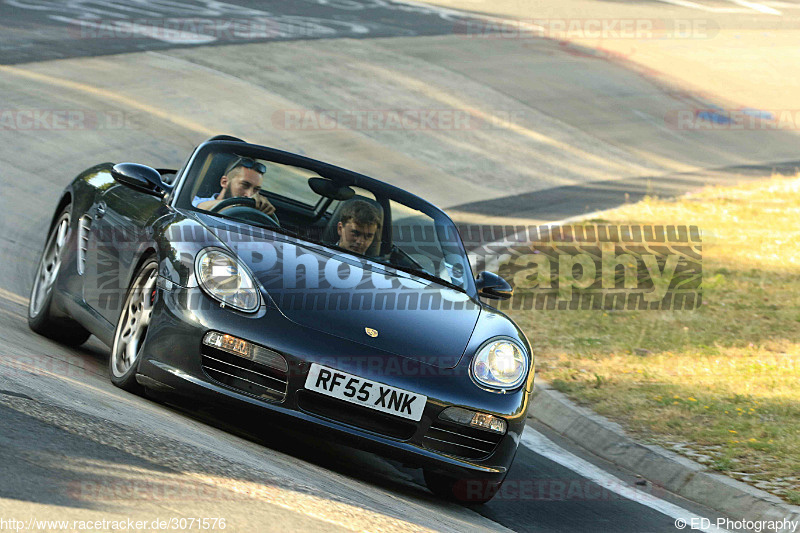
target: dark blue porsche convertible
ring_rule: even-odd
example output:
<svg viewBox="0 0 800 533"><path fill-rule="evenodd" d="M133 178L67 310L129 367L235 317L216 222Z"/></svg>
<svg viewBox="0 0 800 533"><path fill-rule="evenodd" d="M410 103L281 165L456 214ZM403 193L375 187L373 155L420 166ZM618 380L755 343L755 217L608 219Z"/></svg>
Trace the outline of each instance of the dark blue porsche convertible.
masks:
<svg viewBox="0 0 800 533"><path fill-rule="evenodd" d="M92 334L111 347L109 373L113 384L130 391L191 397L194 401L251 408L281 423L334 437L422 469L433 493L463 502L480 503L490 500L502 483L513 460L524 426L533 379L532 349L522 331L508 317L480 300L510 298L511 286L489 271L474 276L456 226L443 211L406 191L365 176L301 156L248 143L229 136L217 136L197 147L180 170L156 169L133 163L102 163L86 170L69 184L59 200L33 284L29 308L29 325L34 331L66 344L80 345Z"/></svg>

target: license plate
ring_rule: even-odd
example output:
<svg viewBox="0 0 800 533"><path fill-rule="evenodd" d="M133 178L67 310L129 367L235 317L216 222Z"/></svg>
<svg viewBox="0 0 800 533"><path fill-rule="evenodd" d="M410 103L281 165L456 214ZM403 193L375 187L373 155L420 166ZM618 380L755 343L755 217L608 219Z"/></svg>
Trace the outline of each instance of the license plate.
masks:
<svg viewBox="0 0 800 533"><path fill-rule="evenodd" d="M310 370L305 383L305 388L329 396L369 408L416 421L420 421L427 400L426 396L370 380L344 372L312 363Z"/></svg>

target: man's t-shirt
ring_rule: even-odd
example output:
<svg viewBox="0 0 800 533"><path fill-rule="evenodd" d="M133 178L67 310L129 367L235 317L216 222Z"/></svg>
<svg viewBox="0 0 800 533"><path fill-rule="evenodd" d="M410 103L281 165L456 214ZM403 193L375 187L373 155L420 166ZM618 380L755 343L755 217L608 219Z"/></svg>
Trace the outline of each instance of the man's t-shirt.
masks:
<svg viewBox="0 0 800 533"><path fill-rule="evenodd" d="M214 195L210 197L202 197L196 196L192 201L192 205L197 208L199 204L210 200L216 200L218 195Z"/></svg>

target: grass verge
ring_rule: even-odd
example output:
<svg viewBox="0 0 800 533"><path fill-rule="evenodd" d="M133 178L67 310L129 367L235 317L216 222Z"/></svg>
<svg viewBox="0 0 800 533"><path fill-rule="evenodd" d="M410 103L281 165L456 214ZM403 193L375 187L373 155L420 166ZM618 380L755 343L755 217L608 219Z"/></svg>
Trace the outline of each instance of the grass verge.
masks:
<svg viewBox="0 0 800 533"><path fill-rule="evenodd" d="M578 402L622 424L637 438L677 451L716 470L769 491L794 504L800 504L800 178L774 178L733 187L714 187L670 201L649 198L603 214L603 221L595 220L586 223L699 225L703 233L703 306L691 311L507 311L528 334L534 348L538 374Z"/></svg>

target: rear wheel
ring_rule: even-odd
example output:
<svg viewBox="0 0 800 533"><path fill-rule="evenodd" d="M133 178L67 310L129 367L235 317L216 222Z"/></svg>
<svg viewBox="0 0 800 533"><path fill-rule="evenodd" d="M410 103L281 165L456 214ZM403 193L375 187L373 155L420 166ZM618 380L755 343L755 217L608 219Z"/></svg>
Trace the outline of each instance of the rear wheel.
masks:
<svg viewBox="0 0 800 533"><path fill-rule="evenodd" d="M429 490L439 497L451 501L466 505L477 505L486 503L492 499L502 486L503 481L495 482L479 479L460 479L424 469L424 479Z"/></svg>
<svg viewBox="0 0 800 533"><path fill-rule="evenodd" d="M141 387L136 381L136 373L140 356L149 326L156 292L157 264L155 260L149 259L139 269L127 293L125 302L115 332L114 339L109 360L109 372L112 383L120 388L133 392L141 392Z"/></svg>
<svg viewBox="0 0 800 533"><path fill-rule="evenodd" d="M68 204L58 216L48 236L37 271L32 288L28 308L28 323L30 328L37 333L67 345L76 346L85 342L91 333L70 318L53 316L51 308L54 296L54 288L62 267L62 260L70 234L70 208Z"/></svg>

